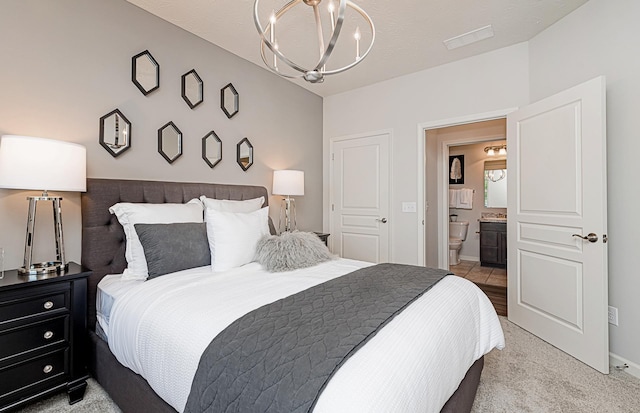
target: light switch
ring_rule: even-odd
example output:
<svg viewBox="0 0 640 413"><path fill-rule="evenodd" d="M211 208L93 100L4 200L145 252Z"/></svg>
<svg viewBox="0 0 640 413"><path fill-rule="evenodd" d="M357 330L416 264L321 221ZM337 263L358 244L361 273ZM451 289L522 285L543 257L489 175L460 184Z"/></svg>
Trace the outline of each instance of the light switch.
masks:
<svg viewBox="0 0 640 413"><path fill-rule="evenodd" d="M414 213L417 211L416 202L403 202L402 205L402 212L405 213Z"/></svg>

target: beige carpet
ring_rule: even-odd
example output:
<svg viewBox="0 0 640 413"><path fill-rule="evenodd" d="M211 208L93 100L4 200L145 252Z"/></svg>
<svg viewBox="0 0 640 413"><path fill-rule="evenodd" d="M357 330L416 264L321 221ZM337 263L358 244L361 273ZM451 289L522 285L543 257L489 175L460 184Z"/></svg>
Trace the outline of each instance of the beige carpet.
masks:
<svg viewBox="0 0 640 413"><path fill-rule="evenodd" d="M628 374L613 369L608 377L599 373L509 322L500 316L505 335L507 346L503 351L494 350L485 357L485 366L472 412L479 413L551 412L566 413L629 413L640 412L640 380ZM43 412L50 413L90 412L94 413L116 413L120 411L95 381L90 380L84 400L74 405L68 405L65 394L60 394L32 405L20 412L25 413Z"/></svg>
<svg viewBox="0 0 640 413"><path fill-rule="evenodd" d="M500 317L506 340L506 347L503 351L494 350L485 357L485 365L472 412L479 413L526 412L545 413L550 412L629 413L640 412L640 380L628 374L611 368L610 375L603 375L522 329L510 322L505 317Z"/></svg>

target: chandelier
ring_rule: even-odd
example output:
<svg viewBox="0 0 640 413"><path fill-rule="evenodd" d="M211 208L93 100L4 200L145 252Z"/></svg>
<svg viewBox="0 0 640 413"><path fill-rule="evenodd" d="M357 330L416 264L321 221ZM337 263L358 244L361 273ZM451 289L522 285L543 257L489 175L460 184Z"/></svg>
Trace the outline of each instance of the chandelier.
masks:
<svg viewBox="0 0 640 413"><path fill-rule="evenodd" d="M261 57L267 68L279 75L288 78L302 78L311 83L322 83L325 76L341 73L353 67L363 60L372 49L375 39L375 30L372 20L364 10L349 0L339 0L337 5L331 0L325 3L327 7L320 7L322 0L290 0L279 9L272 12L265 27L261 24L259 16L259 0L255 0L254 7L254 21L261 38ZM279 47L277 34L279 34L280 20L297 5L305 5L310 7L314 17L317 42L313 47L318 49L318 58L313 64L306 67L286 57ZM358 25L353 34L354 47L353 60L338 68L332 69L327 68L328 62L335 49L339 37L345 25L345 16L348 9L358 13L365 24L369 26L370 42L365 52L361 53L361 42L363 35ZM305 24L300 21L299 26Z"/></svg>

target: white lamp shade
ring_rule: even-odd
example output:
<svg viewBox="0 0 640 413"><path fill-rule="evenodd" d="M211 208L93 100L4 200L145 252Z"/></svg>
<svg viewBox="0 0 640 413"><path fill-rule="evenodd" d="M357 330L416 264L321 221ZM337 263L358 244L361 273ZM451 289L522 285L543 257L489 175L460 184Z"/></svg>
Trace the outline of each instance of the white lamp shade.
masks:
<svg viewBox="0 0 640 413"><path fill-rule="evenodd" d="M33 137L10 135L3 135L0 140L0 188L13 189L82 192L86 191L86 148L78 144L55 140Z"/></svg>
<svg viewBox="0 0 640 413"><path fill-rule="evenodd" d="M304 171L294 170L275 170L273 177L273 195L300 196L304 195Z"/></svg>

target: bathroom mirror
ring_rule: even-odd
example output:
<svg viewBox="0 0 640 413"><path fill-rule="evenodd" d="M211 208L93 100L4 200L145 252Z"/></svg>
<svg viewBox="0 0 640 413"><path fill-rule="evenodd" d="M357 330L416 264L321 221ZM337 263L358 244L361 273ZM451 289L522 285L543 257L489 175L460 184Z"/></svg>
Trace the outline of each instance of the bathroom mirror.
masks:
<svg viewBox="0 0 640 413"><path fill-rule="evenodd" d="M237 145L237 162L244 171L246 171L250 168L253 163L253 147L248 139L249 138L244 137Z"/></svg>
<svg viewBox="0 0 640 413"><path fill-rule="evenodd" d="M117 109L105 115L100 118L100 127L99 142L113 157L117 157L131 147L131 124L127 118Z"/></svg>
<svg viewBox="0 0 640 413"><path fill-rule="evenodd" d="M169 122L158 130L158 152L171 164L182 155L182 133L173 122Z"/></svg>
<svg viewBox="0 0 640 413"><path fill-rule="evenodd" d="M222 143L220 139L213 130L206 135L202 139L202 157L209 167L213 168L221 161L222 157Z"/></svg>
<svg viewBox="0 0 640 413"><path fill-rule="evenodd" d="M236 115L239 110L239 97L238 93L233 85L230 83L221 89L221 108L229 119Z"/></svg>
<svg viewBox="0 0 640 413"><path fill-rule="evenodd" d="M499 160L485 161L484 166L484 179L485 207L490 208L507 208L507 177L506 160Z"/></svg>
<svg viewBox="0 0 640 413"><path fill-rule="evenodd" d="M132 81L144 95L146 95L159 88L159 66L158 64L148 50L146 50L132 57Z"/></svg>
<svg viewBox="0 0 640 413"><path fill-rule="evenodd" d="M203 83L201 79L195 70L192 70L182 75L182 81L181 85L182 97L191 109L193 109L201 103L203 102Z"/></svg>

